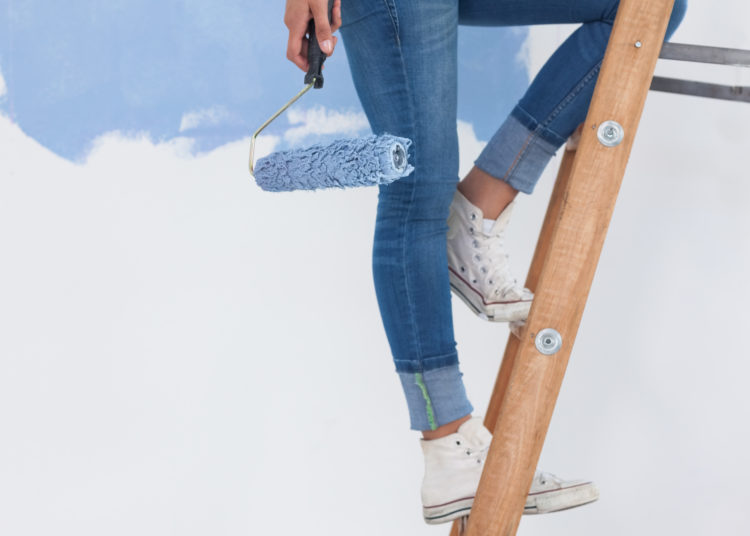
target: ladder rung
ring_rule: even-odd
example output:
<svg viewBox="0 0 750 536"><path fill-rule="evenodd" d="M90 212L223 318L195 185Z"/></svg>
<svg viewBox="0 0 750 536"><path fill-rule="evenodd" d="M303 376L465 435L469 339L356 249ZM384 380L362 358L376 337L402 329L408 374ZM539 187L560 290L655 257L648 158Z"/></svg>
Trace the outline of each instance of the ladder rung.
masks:
<svg viewBox="0 0 750 536"><path fill-rule="evenodd" d="M726 100L746 102L750 102L750 86L731 86L670 78L654 76L650 88L650 90L657 91Z"/></svg>
<svg viewBox="0 0 750 536"><path fill-rule="evenodd" d="M663 59L717 64L744 67L750 67L750 50L736 49L706 46L685 44L671 43L668 42L663 45L659 58Z"/></svg>

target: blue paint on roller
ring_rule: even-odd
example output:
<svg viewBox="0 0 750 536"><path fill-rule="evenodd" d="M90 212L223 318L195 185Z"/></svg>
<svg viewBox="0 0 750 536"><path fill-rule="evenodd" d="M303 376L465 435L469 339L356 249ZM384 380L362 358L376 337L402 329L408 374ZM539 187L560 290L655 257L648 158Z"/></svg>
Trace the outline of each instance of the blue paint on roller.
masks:
<svg viewBox="0 0 750 536"><path fill-rule="evenodd" d="M340 188L388 184L411 173L414 168L408 162L408 151L412 141L406 138L386 134L380 136L372 135L359 138L337 140L327 145L319 144L306 148L274 153L258 160L254 172L257 184L264 190L278 192L282 191L311 190L326 188Z"/></svg>

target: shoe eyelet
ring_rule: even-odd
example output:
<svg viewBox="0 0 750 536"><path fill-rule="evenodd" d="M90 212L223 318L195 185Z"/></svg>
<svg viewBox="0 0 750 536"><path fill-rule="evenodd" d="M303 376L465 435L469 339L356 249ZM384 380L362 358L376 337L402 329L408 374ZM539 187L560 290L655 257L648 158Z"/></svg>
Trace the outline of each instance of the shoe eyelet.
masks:
<svg viewBox="0 0 750 536"><path fill-rule="evenodd" d="M465 268L466 267L462 266L461 265L460 270L462 273L465 272Z"/></svg>
<svg viewBox="0 0 750 536"><path fill-rule="evenodd" d="M495 282L491 279L487 282L491 285L495 284L493 283Z"/></svg>
<svg viewBox="0 0 750 536"><path fill-rule="evenodd" d="M474 233L474 229L473 227L469 227L469 233L473 235Z"/></svg>
<svg viewBox="0 0 750 536"><path fill-rule="evenodd" d="M481 267L480 271L485 274L488 272L487 268L485 267Z"/></svg>
<svg viewBox="0 0 750 536"><path fill-rule="evenodd" d="M473 284L476 284L477 282L476 278L475 280L474 278L472 281Z"/></svg>
<svg viewBox="0 0 750 536"><path fill-rule="evenodd" d="M477 217L475 213L472 213L470 217L471 217L471 220L476 220L476 216Z"/></svg>
<svg viewBox="0 0 750 536"><path fill-rule="evenodd" d="M461 445L461 442L457 440L456 443L456 445L460 445L459 446Z"/></svg>
<svg viewBox="0 0 750 536"><path fill-rule="evenodd" d="M479 247L479 243L478 240L473 240L473 243L472 243L475 248L478 248Z"/></svg>
<svg viewBox="0 0 750 536"><path fill-rule="evenodd" d="M477 253L474 257L476 261L481 261L481 256L478 254Z"/></svg>

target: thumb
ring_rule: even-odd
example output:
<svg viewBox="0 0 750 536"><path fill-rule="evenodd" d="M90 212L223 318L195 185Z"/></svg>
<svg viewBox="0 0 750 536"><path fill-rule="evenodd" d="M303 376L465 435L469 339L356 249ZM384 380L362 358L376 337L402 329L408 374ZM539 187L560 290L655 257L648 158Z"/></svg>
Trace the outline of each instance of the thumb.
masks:
<svg viewBox="0 0 750 536"><path fill-rule="evenodd" d="M322 0L324 1L316 2L314 6L311 6L313 16L315 23L315 31L321 50L327 55L331 55L334 48L334 42L333 38L327 10L327 0Z"/></svg>

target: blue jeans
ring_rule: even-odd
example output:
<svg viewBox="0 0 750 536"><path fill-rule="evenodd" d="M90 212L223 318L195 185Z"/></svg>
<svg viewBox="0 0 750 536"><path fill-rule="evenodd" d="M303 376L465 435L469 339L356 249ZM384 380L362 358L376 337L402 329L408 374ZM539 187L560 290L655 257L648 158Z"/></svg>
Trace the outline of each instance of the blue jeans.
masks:
<svg viewBox="0 0 750 536"><path fill-rule="evenodd" d="M446 248L447 214L458 182L457 95L457 25L502 26L560 23L584 23L554 53L475 162L475 166L524 193L531 193L549 160L580 123L584 122L619 3L614 0L342 0L342 35L356 89L374 134L388 133L413 139L410 160L416 170L408 177L380 188L373 252L374 280L379 307L395 364L406 396L413 430L433 429L471 413L473 409L467 398L459 369L453 327ZM667 32L668 38L682 21L687 0L676 0Z"/></svg>

